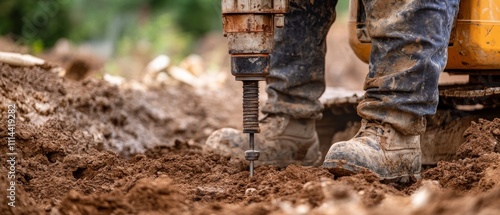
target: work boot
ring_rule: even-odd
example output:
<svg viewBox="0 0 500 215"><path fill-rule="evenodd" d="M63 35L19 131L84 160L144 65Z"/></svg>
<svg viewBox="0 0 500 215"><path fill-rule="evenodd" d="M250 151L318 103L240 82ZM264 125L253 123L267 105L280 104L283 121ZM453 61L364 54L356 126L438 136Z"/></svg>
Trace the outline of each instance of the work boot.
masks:
<svg viewBox="0 0 500 215"><path fill-rule="evenodd" d="M310 166L319 164L321 160L321 154L319 150L319 141L315 129L315 122L311 119L295 119L285 116L270 114L260 121L261 133L255 133L255 149L260 151L260 159L256 161L256 165L268 164L280 167L285 167L291 164L305 165ZM222 155L244 159L244 152L249 149L249 139L248 134L235 129L227 128L223 128L212 133L208 138L203 148L205 150L213 151Z"/></svg>
<svg viewBox="0 0 500 215"><path fill-rule="evenodd" d="M341 176L354 174L359 172L363 169L369 170L376 174L382 179L408 179L413 176L419 178L421 163L420 135L404 135L393 128L390 124L373 121L368 121L363 118L361 127L357 134L350 140L334 143L330 148L325 158L323 166L336 176Z"/></svg>

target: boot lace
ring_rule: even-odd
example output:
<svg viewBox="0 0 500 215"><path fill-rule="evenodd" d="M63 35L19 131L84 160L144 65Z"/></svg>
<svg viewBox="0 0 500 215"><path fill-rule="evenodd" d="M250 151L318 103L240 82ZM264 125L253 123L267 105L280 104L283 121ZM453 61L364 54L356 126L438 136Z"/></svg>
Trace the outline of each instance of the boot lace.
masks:
<svg viewBox="0 0 500 215"><path fill-rule="evenodd" d="M384 126L379 122L375 121L370 121L366 120L364 123L366 124L364 129L361 129L358 136L362 136L363 133L369 134L377 136L382 136L385 134L386 130Z"/></svg>

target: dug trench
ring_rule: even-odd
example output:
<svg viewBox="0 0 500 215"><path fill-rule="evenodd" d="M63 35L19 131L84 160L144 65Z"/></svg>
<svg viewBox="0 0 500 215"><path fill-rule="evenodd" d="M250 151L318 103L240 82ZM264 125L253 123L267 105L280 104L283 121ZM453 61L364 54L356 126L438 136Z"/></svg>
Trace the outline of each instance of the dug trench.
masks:
<svg viewBox="0 0 500 215"><path fill-rule="evenodd" d="M455 159L441 162L422 173L423 179L411 184L385 184L378 181L377 177L369 173L337 178L324 169L317 167L289 166L281 170L268 165L258 167L254 178L248 178L247 162L201 151L201 146L211 131L231 124L231 114L219 114L234 111L228 101L231 95L207 90L199 91L187 86L149 86L139 83L114 86L104 81L91 78L75 81L60 78L47 67L23 68L0 64L0 86L1 102L0 135L3 142L8 136L7 120L8 104L16 104L15 134L17 159L15 170L15 207L9 206L8 192L10 180L8 176L7 148L3 143L0 151L3 164L0 173L0 214L202 214L439 214L500 214L500 155L498 142L500 138L500 119L475 121L464 133L464 142L457 151ZM237 99L233 104L239 108Z"/></svg>

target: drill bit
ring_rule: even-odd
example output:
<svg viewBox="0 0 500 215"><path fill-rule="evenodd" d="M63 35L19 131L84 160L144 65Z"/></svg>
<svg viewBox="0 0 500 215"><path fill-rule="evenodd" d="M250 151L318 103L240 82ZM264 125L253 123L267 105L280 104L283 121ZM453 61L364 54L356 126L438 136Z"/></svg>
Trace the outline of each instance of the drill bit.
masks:
<svg viewBox="0 0 500 215"><path fill-rule="evenodd" d="M249 142L250 150L253 151L254 151L254 133L249 133ZM250 163L250 177L253 177L254 173L254 160L251 160Z"/></svg>
<svg viewBox="0 0 500 215"><path fill-rule="evenodd" d="M249 133L249 150L245 151L245 156L246 160L250 161L250 177L253 177L254 175L254 161L258 160L260 155L260 152L254 149L254 133Z"/></svg>
<svg viewBox="0 0 500 215"><path fill-rule="evenodd" d="M254 133L249 133L249 150L245 151L245 156L246 160L250 161L250 177L253 177L254 175L254 161L258 160L260 155L260 152L254 149Z"/></svg>

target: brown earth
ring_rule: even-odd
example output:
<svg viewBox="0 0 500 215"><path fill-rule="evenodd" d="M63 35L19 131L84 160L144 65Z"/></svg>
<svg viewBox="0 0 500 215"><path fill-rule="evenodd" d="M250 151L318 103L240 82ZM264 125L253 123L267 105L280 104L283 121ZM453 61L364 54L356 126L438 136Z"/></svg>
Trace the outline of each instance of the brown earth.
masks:
<svg viewBox="0 0 500 215"><path fill-rule="evenodd" d="M0 64L0 99L1 103L0 134L3 144L8 136L7 113L9 104L16 104L17 109L15 133L17 158L15 173L16 191L15 207L8 206L7 192L9 188L8 165L5 161L0 171L0 214L241 214L477 214L500 214L500 156L499 152L500 120L478 120L465 133L465 142L456 154L460 159L439 164L422 172L423 179L411 184L391 184L379 182L376 176L369 173L337 178L324 169L313 167L290 166L284 169L267 166L256 168L256 177L248 178L247 162L213 154L202 153L201 146L210 132L222 126L236 126L231 118L240 106L235 94L228 90L197 90L185 85L154 87L131 83L118 87L101 80L87 78L80 82L62 78L42 67L22 68ZM0 150L2 162L7 160L8 145L2 144Z"/></svg>

